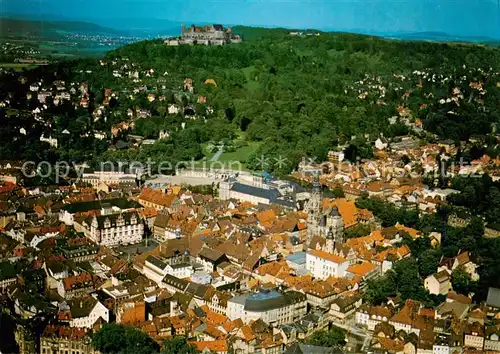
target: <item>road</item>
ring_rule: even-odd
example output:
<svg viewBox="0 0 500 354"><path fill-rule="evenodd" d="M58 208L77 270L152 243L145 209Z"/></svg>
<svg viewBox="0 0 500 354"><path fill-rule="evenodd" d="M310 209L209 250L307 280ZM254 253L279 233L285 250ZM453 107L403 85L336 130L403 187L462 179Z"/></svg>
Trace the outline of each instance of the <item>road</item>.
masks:
<svg viewBox="0 0 500 354"><path fill-rule="evenodd" d="M147 180L145 184L146 186L160 188L165 187L168 185L180 185L184 184L189 185L210 185L213 183L217 183L221 181L220 179L199 177L174 176L163 175L153 179Z"/></svg>
<svg viewBox="0 0 500 354"><path fill-rule="evenodd" d="M224 151L224 145L220 145L217 152L211 157L210 162L218 161L218 160Z"/></svg>

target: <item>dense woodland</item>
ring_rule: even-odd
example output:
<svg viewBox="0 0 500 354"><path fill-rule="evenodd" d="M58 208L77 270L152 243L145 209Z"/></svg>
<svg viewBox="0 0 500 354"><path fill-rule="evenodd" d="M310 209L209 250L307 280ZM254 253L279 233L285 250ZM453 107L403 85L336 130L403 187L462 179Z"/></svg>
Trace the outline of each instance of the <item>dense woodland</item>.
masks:
<svg viewBox="0 0 500 354"><path fill-rule="evenodd" d="M201 146L211 141L234 141L243 146L249 142L259 147L243 161L250 169L260 169L258 157L265 155L270 159L268 169L278 174L289 173L304 155L324 161L328 151L340 144L350 143L349 157L371 157L364 133L374 139L381 133L388 137L408 134L409 128L400 122L389 124L387 118L398 115L398 106L405 108L405 115L410 121L421 120L425 130L456 141L467 139L472 135L489 133L499 121L500 79L500 51L495 47L477 45L398 41L353 34L331 33L291 36L288 30L272 30L240 27L233 29L244 37L244 43L220 47L192 46L167 47L161 40L137 42L108 53L102 66L96 59L81 59L38 68L21 74L28 79L24 84L18 80L19 74L3 77L0 84L0 99L13 92L13 108L33 108L34 104L26 101L25 95L29 81L43 79L47 81L61 79L70 82L88 82L91 88L91 104L88 110L49 106L51 129L58 132L70 127L71 134L57 151L44 148L33 138L47 127L36 127L26 136L19 136L17 130L31 118L9 119L4 109L0 114L0 121L2 125L0 155L22 158L85 160L108 159L147 159L177 161L202 158L205 153ZM152 117L137 121L134 133L155 139L161 129L168 129L172 134L169 140L135 150L108 152L106 144L91 137L80 139L80 135L93 129L109 131L111 124L123 121L123 113L129 107L145 107L151 110ZM141 70L153 68L156 73L169 73L141 83L167 96L167 101L148 103L144 92L131 99L122 94L109 105L109 120L94 122L88 115L102 101L104 89L109 88L116 92L131 91L134 86L112 75L115 68L109 63L125 58L140 65ZM203 120L188 121L185 130L179 128L183 115L166 115L166 104L175 102L182 106L193 104L200 115L204 115L208 104L214 108L214 114L208 115L206 124ZM186 77L193 78L195 95L179 95ZM454 88L458 88L464 98L459 102L437 103L451 96ZM283 156L288 163L279 167L274 162L277 156ZM485 94L470 86L470 82L481 82ZM207 104L196 104L199 95L207 97ZM208 78L216 80L217 86L203 84ZM427 79L422 79L415 71L428 72ZM158 90L160 78L168 90ZM423 138L430 139L434 137L421 133Z"/></svg>

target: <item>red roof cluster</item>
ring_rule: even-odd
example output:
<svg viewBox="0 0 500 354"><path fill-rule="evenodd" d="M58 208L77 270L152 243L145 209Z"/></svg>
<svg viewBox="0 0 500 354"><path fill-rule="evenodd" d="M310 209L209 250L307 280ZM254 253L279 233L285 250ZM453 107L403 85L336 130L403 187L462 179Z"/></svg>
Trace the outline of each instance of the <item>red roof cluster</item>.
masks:
<svg viewBox="0 0 500 354"><path fill-rule="evenodd" d="M86 335L87 331L82 328L70 327L62 326L50 325L45 328L43 335L45 337L65 338L75 340L80 340Z"/></svg>

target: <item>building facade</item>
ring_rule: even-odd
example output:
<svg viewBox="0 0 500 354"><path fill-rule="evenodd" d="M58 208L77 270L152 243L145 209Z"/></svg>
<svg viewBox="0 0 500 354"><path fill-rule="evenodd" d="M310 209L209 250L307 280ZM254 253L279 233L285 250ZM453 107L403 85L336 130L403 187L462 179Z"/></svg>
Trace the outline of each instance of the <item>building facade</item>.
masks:
<svg viewBox="0 0 500 354"><path fill-rule="evenodd" d="M181 26L181 38L166 39L165 43L170 46L175 46L185 44L192 45L196 44L201 45L219 45L232 44L241 42L241 36L233 35L231 25L226 28L219 24L216 24L201 26L192 25L187 28L183 23Z"/></svg>
<svg viewBox="0 0 500 354"><path fill-rule="evenodd" d="M45 330L40 339L40 353L45 354L97 354L100 353L91 346L91 340L89 335L84 329L50 325Z"/></svg>
<svg viewBox="0 0 500 354"><path fill-rule="evenodd" d="M302 293L294 291L282 292L274 290L261 289L259 292L255 293L236 296L229 300L227 306L227 316L232 320L241 318L244 323L248 323L252 320L262 319L265 323L280 325L295 322L306 314L307 308L306 296Z"/></svg>
<svg viewBox="0 0 500 354"><path fill-rule="evenodd" d="M113 246L136 244L141 242L144 234L144 225L136 212L127 212L125 213L95 216L86 220L82 224L85 230L86 236L99 245L114 247Z"/></svg>
<svg viewBox="0 0 500 354"><path fill-rule="evenodd" d="M306 255L306 266L307 270L311 273L313 277L320 279L325 279L331 276L336 277L344 277L349 266L349 261L341 256L337 256L333 254L326 252L322 250L309 250Z"/></svg>
<svg viewBox="0 0 500 354"><path fill-rule="evenodd" d="M319 236L326 237L329 233L333 241L338 244L342 244L344 241L344 237L343 233L344 229L344 225L342 217L335 206L325 213L324 214L322 204L323 196L318 174L315 173L311 195L305 206L305 210L308 214L307 223L307 239L306 244L309 245L313 236Z"/></svg>

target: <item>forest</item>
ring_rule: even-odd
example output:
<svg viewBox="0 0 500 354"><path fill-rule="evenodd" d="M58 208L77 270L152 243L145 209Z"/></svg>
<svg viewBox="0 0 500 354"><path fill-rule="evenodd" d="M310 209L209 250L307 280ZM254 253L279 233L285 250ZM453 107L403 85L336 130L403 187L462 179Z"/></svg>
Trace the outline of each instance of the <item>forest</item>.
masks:
<svg viewBox="0 0 500 354"><path fill-rule="evenodd" d="M328 152L340 144L348 145L350 159L371 157L369 143L382 134L388 138L414 133L427 140L444 138L458 141L493 132L499 120L500 82L500 51L494 46L402 41L346 33L307 32L300 36L291 36L288 30L237 27L233 30L245 39L241 44L221 46L188 46L168 47L160 39L137 42L107 53L102 63L94 59L66 61L24 72L25 83L19 82L18 75L4 76L0 84L0 99L10 94L12 108L20 110L37 106L25 99L29 83L35 80L65 80L69 82L87 82L91 90L91 103L88 109L75 109L49 106L46 112L52 128L41 127L31 136L20 136L16 131L26 118L15 121L9 119L5 109L0 110L0 120L3 125L1 154L20 158L64 158L72 160L129 159L144 160L148 157L158 161L169 157L173 162L201 158L207 154L203 147L210 142L225 141L238 147L251 145L248 155L239 158L250 169L262 169L259 158L263 155L269 159L266 169L279 175L287 174L296 167L302 156L314 157L318 161L325 160ZM137 120L133 133L154 139L162 129L170 130L170 138L140 149L121 151L108 151L108 146L92 138L78 139L83 133L96 129L110 132L111 125L122 121L127 107L149 108L151 118ZM127 79L115 77L112 63L127 59L141 70L154 69L154 77L142 79L141 85L147 86L147 90L130 98L129 93L138 85ZM56 135L69 126L72 133L59 148L42 154L39 142L32 146L33 137L43 130L51 130ZM105 88L120 93L107 108L107 120L95 121L89 116L102 101ZM174 116L166 114L166 106L172 102L184 107L191 105L207 119L186 120L182 112ZM165 95L165 102L147 102L146 95L151 92ZM183 92L183 82L187 77L193 80L194 94ZM424 130L417 133L408 127L421 121ZM206 97L206 104L201 104L196 100L201 96ZM206 79L212 79L217 85L205 85ZM207 114L207 105L214 109L214 114ZM389 124L389 117L396 117L397 121ZM18 152L19 143L26 148ZM185 129L180 128L181 122L186 122ZM279 158L287 162L278 164Z"/></svg>

